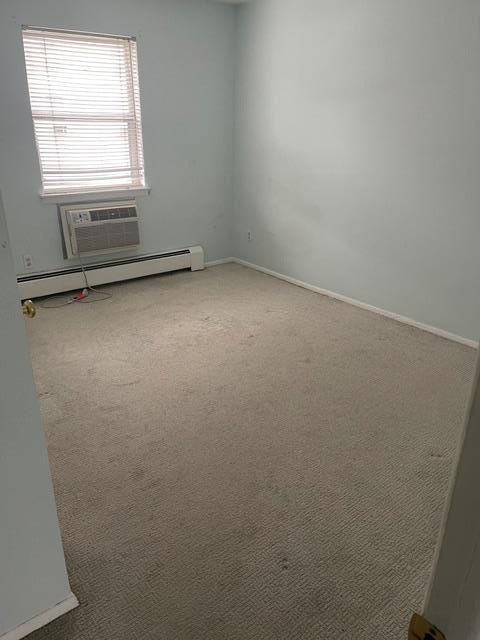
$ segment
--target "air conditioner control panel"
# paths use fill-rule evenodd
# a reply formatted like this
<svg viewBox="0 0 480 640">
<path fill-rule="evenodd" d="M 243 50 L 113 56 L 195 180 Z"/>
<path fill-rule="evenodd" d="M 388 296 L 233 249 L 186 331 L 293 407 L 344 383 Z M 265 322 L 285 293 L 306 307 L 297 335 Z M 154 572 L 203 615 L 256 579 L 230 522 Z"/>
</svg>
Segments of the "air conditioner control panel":
<svg viewBox="0 0 480 640">
<path fill-rule="evenodd" d="M 76 224 L 87 223 L 91 221 L 90 211 L 71 211 L 70 214 L 71 219 L 72 223 Z"/>
</svg>

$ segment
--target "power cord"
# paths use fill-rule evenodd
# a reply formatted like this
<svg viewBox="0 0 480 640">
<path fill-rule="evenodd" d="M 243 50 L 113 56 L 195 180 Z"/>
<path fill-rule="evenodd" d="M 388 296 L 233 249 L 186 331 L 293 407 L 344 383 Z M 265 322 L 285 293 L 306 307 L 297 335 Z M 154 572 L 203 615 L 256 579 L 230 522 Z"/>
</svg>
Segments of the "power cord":
<svg viewBox="0 0 480 640">
<path fill-rule="evenodd" d="M 101 301 L 109 299 L 113 297 L 113 293 L 105 291 L 100 291 L 95 288 L 89 284 L 87 273 L 82 259 L 80 254 L 78 254 L 78 257 L 85 282 L 85 288 L 82 293 L 86 290 L 98 295 L 93 300 L 89 294 L 75 301 L 83 303 L 87 303 Z"/>
<path fill-rule="evenodd" d="M 82 291 L 72 296 L 54 296 L 47 298 L 39 304 L 39 307 L 45 309 L 51 309 L 60 308 L 75 303 L 79 303 L 84 304 L 104 301 L 113 297 L 112 293 L 105 291 L 101 291 L 90 285 L 88 278 L 86 269 L 80 254 L 77 255 L 79 261 L 81 270 L 85 281 L 85 286 Z"/>
</svg>

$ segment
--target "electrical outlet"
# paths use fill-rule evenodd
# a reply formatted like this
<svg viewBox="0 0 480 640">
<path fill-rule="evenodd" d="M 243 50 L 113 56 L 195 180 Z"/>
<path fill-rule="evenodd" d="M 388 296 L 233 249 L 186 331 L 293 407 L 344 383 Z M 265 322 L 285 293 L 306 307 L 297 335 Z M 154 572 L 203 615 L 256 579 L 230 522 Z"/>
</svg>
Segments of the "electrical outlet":
<svg viewBox="0 0 480 640">
<path fill-rule="evenodd" d="M 23 261 L 25 269 L 31 269 L 33 266 L 33 260 L 31 255 L 27 254 L 23 254 Z"/>
<path fill-rule="evenodd" d="M 252 242 L 253 238 L 253 232 L 250 230 L 248 230 L 247 233 L 247 238 L 248 242 Z"/>
</svg>

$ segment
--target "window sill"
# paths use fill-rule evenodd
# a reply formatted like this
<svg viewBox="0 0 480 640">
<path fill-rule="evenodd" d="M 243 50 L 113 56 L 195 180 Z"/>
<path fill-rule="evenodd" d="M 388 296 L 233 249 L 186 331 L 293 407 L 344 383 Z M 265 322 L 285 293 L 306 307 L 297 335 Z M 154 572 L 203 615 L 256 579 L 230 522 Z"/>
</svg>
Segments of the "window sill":
<svg viewBox="0 0 480 640">
<path fill-rule="evenodd" d="M 39 196 L 43 202 L 63 204 L 89 202 L 93 202 L 112 199 L 119 199 L 138 196 L 149 195 L 150 191 L 150 187 L 149 186 L 131 189 L 121 189 L 109 191 L 97 191 L 77 193 L 51 194 L 46 194 L 40 193 Z"/>
</svg>

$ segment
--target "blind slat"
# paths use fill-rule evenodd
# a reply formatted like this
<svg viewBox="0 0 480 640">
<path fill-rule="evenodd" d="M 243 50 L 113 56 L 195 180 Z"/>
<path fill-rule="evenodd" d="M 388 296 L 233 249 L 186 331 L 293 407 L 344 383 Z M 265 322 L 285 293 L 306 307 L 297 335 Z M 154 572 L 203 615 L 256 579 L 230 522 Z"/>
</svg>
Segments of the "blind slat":
<svg viewBox="0 0 480 640">
<path fill-rule="evenodd" d="M 27 27 L 22 30 L 29 92 L 44 193 L 81 193 L 104 189 L 134 188 L 145 185 L 136 42 L 131 38 L 37 29 Z"/>
</svg>

